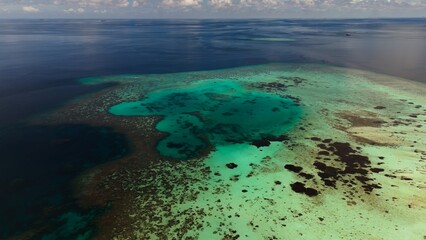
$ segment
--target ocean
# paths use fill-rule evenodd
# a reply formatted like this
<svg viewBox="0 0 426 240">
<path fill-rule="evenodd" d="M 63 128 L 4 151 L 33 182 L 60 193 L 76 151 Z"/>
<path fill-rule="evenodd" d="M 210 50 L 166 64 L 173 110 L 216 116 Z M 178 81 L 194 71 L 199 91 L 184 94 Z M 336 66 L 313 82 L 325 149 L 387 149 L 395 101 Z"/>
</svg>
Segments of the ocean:
<svg viewBox="0 0 426 240">
<path fill-rule="evenodd" d="M 213 151 L 213 155 L 228 154 L 230 150 L 222 144 L 211 146 L 218 151 L 209 150 L 209 141 L 200 136 L 207 131 L 211 142 L 230 142 L 217 135 L 226 132 L 225 136 L 241 144 L 244 138 L 251 142 L 259 138 L 272 142 L 271 136 L 261 135 L 275 131 L 279 128 L 261 128 L 266 125 L 296 123 L 283 117 L 296 113 L 298 120 L 298 99 L 290 98 L 283 103 L 263 93 L 250 94 L 240 89 L 240 84 L 271 92 L 267 85 L 255 85 L 250 76 L 240 72 L 250 66 L 259 66 L 252 72 L 268 70 L 276 72 L 294 71 L 294 66 L 321 65 L 367 71 L 409 80 L 415 84 L 426 83 L 426 19 L 288 20 L 284 19 L 214 20 L 49 20 L 0 20 L 0 151 L 0 239 L 19 236 L 25 239 L 89 239 L 95 237 L 109 221 L 101 217 L 114 208 L 114 200 L 95 206 L 83 205 L 76 182 L 80 176 L 100 166 L 131 156 L 141 144 L 128 137 L 128 132 L 106 121 L 84 121 L 85 115 L 81 114 L 77 120 L 71 115 L 62 114 L 59 121 L 43 121 L 38 119 L 74 104 L 78 105 L 95 94 L 114 88 L 128 77 L 143 82 L 146 75 L 149 83 L 156 85 L 156 75 L 163 83 L 174 82 L 191 85 L 193 80 L 184 83 L 184 79 L 202 79 L 196 73 L 216 79 L 216 74 L 230 79 L 230 83 L 219 83 L 219 91 L 209 90 L 211 82 L 194 86 L 192 91 L 203 94 L 207 91 L 214 103 L 222 106 L 212 115 L 192 99 L 186 99 L 183 104 L 190 104 L 188 108 L 149 112 L 145 109 L 130 115 L 129 109 L 117 110 L 118 103 L 108 101 L 111 115 L 142 116 L 164 114 L 172 116 L 169 125 L 156 128 L 177 139 L 190 135 L 194 144 L 188 152 L 178 152 L 180 142 L 164 156 L 193 157 L 201 152 Z M 275 111 L 283 114 L 261 113 L 269 118 L 278 117 L 283 122 L 274 123 L 256 122 L 238 131 L 239 138 L 228 128 L 201 130 L 199 119 L 234 124 L 250 117 L 243 115 L 229 122 L 221 122 L 222 111 L 231 116 L 232 107 L 225 104 L 226 96 L 217 97 L 220 91 L 236 92 L 246 101 L 258 101 L 259 109 L 276 104 Z M 185 128 L 179 120 L 172 117 L 181 114 L 200 129 L 181 132 L 174 137 L 172 131 Z M 140 96 L 124 98 L 127 104 L 137 104 L 146 89 L 157 91 L 157 87 L 133 85 L 130 89 L 142 91 Z M 82 84 L 81 79 L 95 79 L 110 76 L 118 78 L 94 84 Z M 329 70 L 301 67 L 309 72 L 300 75 L 308 79 L 313 72 Z M 173 104 L 175 91 L 164 96 L 159 95 Z M 326 75 L 335 81 L 346 75 L 341 73 Z M 168 148 L 164 139 L 152 148 Z M 192 106 L 203 117 L 187 114 Z M 291 75 L 283 80 L 299 84 Z M 235 99 L 228 103 L 240 106 L 244 103 Z M 252 78 L 259 82 L 269 76 L 257 76 Z M 274 64 L 292 66 L 276 70 Z M 246 132 L 254 134 L 247 137 Z"/>
</svg>

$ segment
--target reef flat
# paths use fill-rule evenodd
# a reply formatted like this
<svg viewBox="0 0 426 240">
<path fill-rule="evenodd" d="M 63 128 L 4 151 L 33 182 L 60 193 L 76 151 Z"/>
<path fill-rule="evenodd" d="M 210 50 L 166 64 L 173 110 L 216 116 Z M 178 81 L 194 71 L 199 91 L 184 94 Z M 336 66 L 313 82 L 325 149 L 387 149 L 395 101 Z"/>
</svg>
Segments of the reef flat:
<svg viewBox="0 0 426 240">
<path fill-rule="evenodd" d="M 132 153 L 125 158 L 104 164 L 88 171 L 75 181 L 76 197 L 84 208 L 110 206 L 98 221 L 97 238 L 102 239 L 423 239 L 426 235 L 426 85 L 412 81 L 358 70 L 319 65 L 270 64 L 221 70 L 167 74 L 129 75 L 81 79 L 82 84 L 117 83 L 105 90 L 79 98 L 58 109 L 33 119 L 33 124 L 45 124 L 82 123 L 97 126 L 109 126 L 126 135 L 132 145 Z"/>
</svg>

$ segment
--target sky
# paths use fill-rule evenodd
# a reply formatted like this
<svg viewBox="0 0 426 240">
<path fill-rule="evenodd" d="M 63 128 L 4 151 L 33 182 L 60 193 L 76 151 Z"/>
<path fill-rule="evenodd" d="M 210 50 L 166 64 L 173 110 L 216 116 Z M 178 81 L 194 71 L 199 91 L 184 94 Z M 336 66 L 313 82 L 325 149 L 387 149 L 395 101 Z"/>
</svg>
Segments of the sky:
<svg viewBox="0 0 426 240">
<path fill-rule="evenodd" d="M 0 18 L 95 18 L 99 19 L 114 18 L 376 18 L 399 17 L 426 17 L 426 0 L 0 0 Z"/>
</svg>

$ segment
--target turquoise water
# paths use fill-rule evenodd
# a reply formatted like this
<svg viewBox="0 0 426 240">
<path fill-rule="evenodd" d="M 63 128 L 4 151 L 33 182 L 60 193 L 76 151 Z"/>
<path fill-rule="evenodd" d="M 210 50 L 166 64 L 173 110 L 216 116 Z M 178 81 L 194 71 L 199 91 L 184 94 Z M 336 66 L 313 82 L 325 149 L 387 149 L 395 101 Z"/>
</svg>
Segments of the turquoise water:
<svg viewBox="0 0 426 240">
<path fill-rule="evenodd" d="M 294 125 L 300 117 L 301 111 L 300 106 L 292 100 L 281 96 L 245 88 L 234 80 L 228 79 L 215 79 L 198 82 L 184 87 L 160 90 L 149 93 L 145 98 L 139 101 L 121 103 L 110 108 L 110 113 L 122 116 L 150 116 L 159 115 L 164 117 L 155 127 L 160 131 L 169 134 L 157 144 L 157 149 L 162 155 L 178 159 L 185 159 L 197 156 L 205 147 L 249 142 L 272 136 L 278 136 L 284 133 Z"/>
</svg>

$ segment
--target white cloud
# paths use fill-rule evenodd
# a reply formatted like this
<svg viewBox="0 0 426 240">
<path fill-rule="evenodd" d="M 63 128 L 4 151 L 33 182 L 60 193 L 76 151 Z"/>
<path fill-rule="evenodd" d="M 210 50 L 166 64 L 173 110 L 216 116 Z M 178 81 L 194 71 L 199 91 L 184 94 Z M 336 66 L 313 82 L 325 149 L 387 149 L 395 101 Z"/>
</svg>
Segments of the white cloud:
<svg viewBox="0 0 426 240">
<path fill-rule="evenodd" d="M 230 0 L 210 0 L 209 2 L 209 6 L 210 5 L 216 8 L 220 8 L 229 7 L 233 5 L 232 1 Z"/>
<path fill-rule="evenodd" d="M 162 4 L 167 7 L 185 7 L 183 8 L 190 7 L 201 7 L 203 0 L 162 0 Z"/>
<path fill-rule="evenodd" d="M 276 8 L 284 4 L 282 1 L 278 0 L 240 0 L 240 6 L 243 7 L 254 7 L 263 9 L 266 8 Z"/>
<path fill-rule="evenodd" d="M 82 13 L 86 11 L 84 10 L 86 9 L 82 8 L 73 9 L 75 8 L 70 8 L 65 10 L 64 11 L 64 12 L 69 13 Z"/>
<path fill-rule="evenodd" d="M 32 13 L 39 12 L 39 8 L 34 7 L 30 5 L 26 6 L 22 6 L 22 10 L 26 12 Z"/>
<path fill-rule="evenodd" d="M 134 0 L 132 4 L 132 7 L 138 7 L 143 3 L 137 0 Z"/>
<path fill-rule="evenodd" d="M 317 0 L 292 0 L 292 3 L 296 6 L 303 9 L 315 9 L 317 5 L 321 5 L 321 2 Z"/>
<path fill-rule="evenodd" d="M 102 6 L 119 7 L 126 7 L 130 5 L 130 0 L 52 0 L 53 4 L 58 5 L 77 5 L 83 7 L 98 7 Z"/>
</svg>

